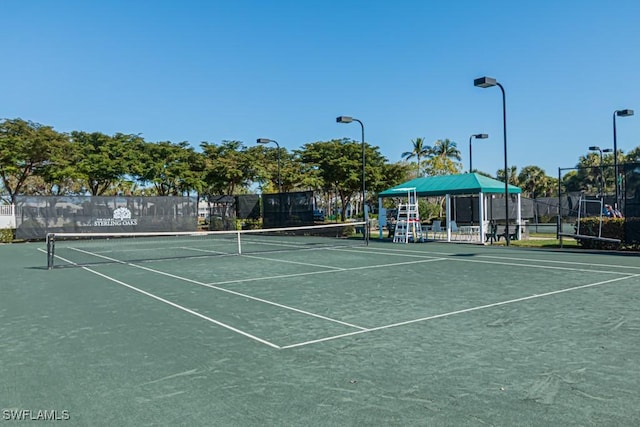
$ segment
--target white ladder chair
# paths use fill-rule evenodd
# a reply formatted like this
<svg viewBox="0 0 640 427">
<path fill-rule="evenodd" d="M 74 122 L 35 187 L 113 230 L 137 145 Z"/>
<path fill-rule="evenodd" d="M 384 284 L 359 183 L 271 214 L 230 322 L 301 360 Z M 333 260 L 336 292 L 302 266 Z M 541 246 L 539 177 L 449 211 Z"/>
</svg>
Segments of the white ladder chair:
<svg viewBox="0 0 640 427">
<path fill-rule="evenodd" d="M 395 243 L 407 243 L 410 241 L 416 242 L 424 240 L 421 224 L 420 225 L 418 206 L 416 192 L 415 188 L 407 189 L 407 196 L 408 202 L 405 204 L 401 203 L 398 207 L 397 219 L 393 241 Z"/>
</svg>

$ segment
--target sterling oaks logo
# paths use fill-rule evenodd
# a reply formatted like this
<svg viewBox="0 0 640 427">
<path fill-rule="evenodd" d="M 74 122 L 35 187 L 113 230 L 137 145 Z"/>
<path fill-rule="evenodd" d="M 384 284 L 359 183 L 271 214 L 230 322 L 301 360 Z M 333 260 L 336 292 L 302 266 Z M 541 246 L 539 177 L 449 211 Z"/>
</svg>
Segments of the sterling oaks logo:
<svg viewBox="0 0 640 427">
<path fill-rule="evenodd" d="M 137 219 L 133 219 L 132 215 L 130 210 L 124 207 L 121 207 L 114 209 L 112 218 L 99 218 L 94 220 L 94 226 L 106 227 L 115 226 L 133 226 L 137 225 Z"/>
</svg>

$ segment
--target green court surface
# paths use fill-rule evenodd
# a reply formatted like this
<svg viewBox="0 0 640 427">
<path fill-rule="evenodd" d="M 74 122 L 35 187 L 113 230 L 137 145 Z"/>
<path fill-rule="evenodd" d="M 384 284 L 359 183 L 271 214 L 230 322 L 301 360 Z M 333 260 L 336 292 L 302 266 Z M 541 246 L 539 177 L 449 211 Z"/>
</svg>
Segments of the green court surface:
<svg viewBox="0 0 640 427">
<path fill-rule="evenodd" d="M 69 425 L 301 426 L 305 425 L 412 426 L 548 425 L 553 426 L 640 426 L 640 258 L 636 255 L 429 243 L 404 245 L 373 241 L 369 245 L 242 255 L 99 263 L 85 266 L 64 265 L 47 271 L 43 243 L 0 245 L 0 425 L 30 425 L 39 414 L 69 417 L 56 424 Z"/>
</svg>

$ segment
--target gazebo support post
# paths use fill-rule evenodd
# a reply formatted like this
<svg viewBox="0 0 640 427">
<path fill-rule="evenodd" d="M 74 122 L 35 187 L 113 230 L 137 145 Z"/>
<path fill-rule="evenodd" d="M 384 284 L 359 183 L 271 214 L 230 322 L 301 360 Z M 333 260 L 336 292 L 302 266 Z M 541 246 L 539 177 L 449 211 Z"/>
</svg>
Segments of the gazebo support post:
<svg viewBox="0 0 640 427">
<path fill-rule="evenodd" d="M 484 196 L 483 192 L 479 192 L 479 202 L 478 200 L 479 206 L 479 233 L 478 238 L 479 236 L 479 241 L 481 244 L 485 241 L 483 239 L 484 229 L 485 219 L 484 200 Z"/>
<path fill-rule="evenodd" d="M 447 242 L 451 242 L 451 197 L 450 193 L 445 195 L 446 201 L 446 226 Z"/>
<path fill-rule="evenodd" d="M 522 219 L 521 216 L 521 193 L 517 193 L 517 217 L 516 215 L 517 221 L 517 239 L 520 240 L 522 239 L 521 232 Z"/>
<path fill-rule="evenodd" d="M 386 224 L 386 218 L 380 218 L 380 216 L 379 215 L 378 221 L 379 235 L 379 239 L 382 240 L 383 238 L 383 231 L 382 229 L 384 224 Z M 382 208 L 383 210 L 382 198 L 378 197 L 378 213 L 379 213 L 383 212 Z M 386 212 L 385 215 L 386 217 Z"/>
</svg>

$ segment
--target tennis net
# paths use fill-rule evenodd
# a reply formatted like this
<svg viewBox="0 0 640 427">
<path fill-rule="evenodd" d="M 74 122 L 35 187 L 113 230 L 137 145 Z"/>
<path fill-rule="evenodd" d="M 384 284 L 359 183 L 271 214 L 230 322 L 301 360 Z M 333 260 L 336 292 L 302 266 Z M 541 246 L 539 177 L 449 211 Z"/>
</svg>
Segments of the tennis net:
<svg viewBox="0 0 640 427">
<path fill-rule="evenodd" d="M 157 232 L 107 233 L 51 233 L 46 236 L 47 252 L 47 266 L 50 270 L 56 266 L 82 266 L 109 263 L 121 263 L 186 258 L 194 258 L 246 254 L 278 251 L 283 252 L 368 244 L 367 238 L 356 234 L 356 230 L 365 231 L 365 222 L 347 223 L 300 227 L 251 230 L 188 232 Z"/>
</svg>

